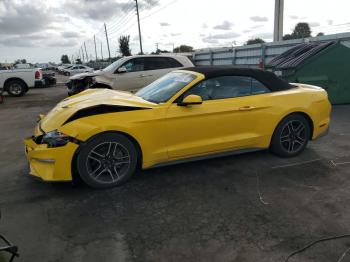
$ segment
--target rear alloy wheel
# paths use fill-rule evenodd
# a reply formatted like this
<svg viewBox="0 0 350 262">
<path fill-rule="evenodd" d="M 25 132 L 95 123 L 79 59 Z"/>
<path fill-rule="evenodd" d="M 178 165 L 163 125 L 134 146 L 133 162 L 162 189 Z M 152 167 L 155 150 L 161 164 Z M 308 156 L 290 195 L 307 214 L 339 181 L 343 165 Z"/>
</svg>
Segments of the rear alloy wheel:
<svg viewBox="0 0 350 262">
<path fill-rule="evenodd" d="M 135 145 L 126 136 L 115 133 L 106 133 L 97 136 L 88 141 L 87 145 L 84 145 L 79 154 L 77 160 L 78 171 L 83 181 L 90 186 L 96 188 L 106 188 L 120 185 L 130 178 L 135 171 L 137 163 L 137 151 Z"/>
<path fill-rule="evenodd" d="M 310 137 L 310 126 L 307 120 L 301 115 L 293 114 L 284 119 L 278 126 L 273 136 L 271 144 L 271 150 L 276 154 L 283 157 L 290 157 L 295 156 L 299 154 L 304 150 L 307 145 L 308 141 Z"/>
<path fill-rule="evenodd" d="M 26 87 L 24 83 L 18 80 L 12 80 L 6 85 L 6 89 L 10 96 L 17 97 L 23 96 L 26 92 Z"/>
</svg>

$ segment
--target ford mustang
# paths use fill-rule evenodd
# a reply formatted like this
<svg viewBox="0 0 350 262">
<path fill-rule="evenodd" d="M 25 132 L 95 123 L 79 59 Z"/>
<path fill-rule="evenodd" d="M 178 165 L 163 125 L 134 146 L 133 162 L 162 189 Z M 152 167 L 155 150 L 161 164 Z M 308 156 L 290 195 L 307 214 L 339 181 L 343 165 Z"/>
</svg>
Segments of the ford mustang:
<svg viewBox="0 0 350 262">
<path fill-rule="evenodd" d="M 89 89 L 63 100 L 45 116 L 40 117 L 33 136 L 25 140 L 26 155 L 30 166 L 30 174 L 45 181 L 70 181 L 79 178 L 91 187 L 102 188 L 120 185 L 131 177 L 137 168 L 149 168 L 168 164 L 257 150 L 269 149 L 273 153 L 282 157 L 292 157 L 301 153 L 309 142 L 327 133 L 330 123 L 331 108 L 326 91 L 319 87 L 302 84 L 290 84 L 281 80 L 272 73 L 254 69 L 242 69 L 230 67 L 193 67 L 171 72 L 162 77 L 134 94 L 106 89 Z"/>
</svg>

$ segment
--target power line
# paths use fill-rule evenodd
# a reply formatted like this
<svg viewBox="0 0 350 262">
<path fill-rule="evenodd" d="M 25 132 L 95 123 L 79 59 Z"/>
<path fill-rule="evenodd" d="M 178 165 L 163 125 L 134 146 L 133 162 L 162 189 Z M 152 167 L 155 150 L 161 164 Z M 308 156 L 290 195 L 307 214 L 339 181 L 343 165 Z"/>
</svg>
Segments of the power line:
<svg viewBox="0 0 350 262">
<path fill-rule="evenodd" d="M 179 0 L 173 0 L 173 1 L 166 5 L 160 8 L 154 12 L 150 14 L 145 16 L 146 17 L 142 17 L 139 19 L 144 20 L 163 10 L 170 6 L 171 5 L 177 2 Z"/>
<path fill-rule="evenodd" d="M 109 26 L 109 29 L 112 30 L 116 28 L 121 27 L 119 26 L 132 15 L 133 15 L 133 12 L 130 12 L 134 10 L 134 6 L 131 4 L 130 8 L 124 12 L 126 15 L 122 17 L 119 19 L 118 19 L 112 23 L 113 22 L 107 22 L 108 25 L 111 24 L 111 26 Z"/>
</svg>

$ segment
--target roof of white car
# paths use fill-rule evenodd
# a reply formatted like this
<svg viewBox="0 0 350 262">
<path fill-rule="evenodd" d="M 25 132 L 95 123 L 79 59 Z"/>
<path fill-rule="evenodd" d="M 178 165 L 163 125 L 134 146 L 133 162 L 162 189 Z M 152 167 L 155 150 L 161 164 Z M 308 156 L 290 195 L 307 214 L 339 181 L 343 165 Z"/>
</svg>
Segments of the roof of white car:
<svg viewBox="0 0 350 262">
<path fill-rule="evenodd" d="M 158 54 L 142 55 L 136 55 L 128 56 L 129 58 L 144 57 L 176 57 L 174 58 L 179 57 L 184 57 L 183 55 L 169 54 L 164 53 L 160 54 L 158 56 Z"/>
</svg>

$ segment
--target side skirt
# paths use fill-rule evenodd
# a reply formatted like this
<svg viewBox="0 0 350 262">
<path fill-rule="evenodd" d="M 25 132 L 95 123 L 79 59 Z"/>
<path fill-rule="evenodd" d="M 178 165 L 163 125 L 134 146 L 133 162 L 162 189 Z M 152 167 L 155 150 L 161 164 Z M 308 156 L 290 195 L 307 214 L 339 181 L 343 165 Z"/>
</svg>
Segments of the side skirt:
<svg viewBox="0 0 350 262">
<path fill-rule="evenodd" d="M 190 157 L 182 159 L 176 160 L 172 160 L 154 165 L 143 169 L 149 169 L 167 166 L 180 164 L 197 161 L 210 159 L 223 157 L 228 156 L 236 155 L 253 152 L 265 150 L 269 148 L 250 148 L 248 149 L 244 149 L 225 151 L 226 152 L 213 153 L 206 155 L 202 156 Z"/>
</svg>

